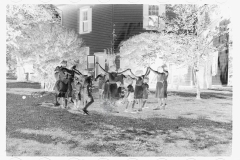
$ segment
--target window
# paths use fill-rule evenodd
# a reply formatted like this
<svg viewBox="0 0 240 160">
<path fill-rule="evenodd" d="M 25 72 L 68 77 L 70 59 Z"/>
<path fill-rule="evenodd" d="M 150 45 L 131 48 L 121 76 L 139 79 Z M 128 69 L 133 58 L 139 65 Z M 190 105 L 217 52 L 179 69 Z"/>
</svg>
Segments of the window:
<svg viewBox="0 0 240 160">
<path fill-rule="evenodd" d="M 87 11 L 83 11 L 83 22 L 82 20 L 83 26 L 83 32 L 87 32 L 88 30 L 88 13 L 87 15 L 88 12 Z"/>
<path fill-rule="evenodd" d="M 81 8 L 80 7 L 79 18 L 79 34 L 81 34 L 90 33 L 92 30 L 92 8 L 89 7 L 89 6 L 85 6 Z"/>
<path fill-rule="evenodd" d="M 144 4 L 143 7 L 143 28 L 145 28 L 147 30 L 164 29 L 165 25 L 163 18 L 163 17 L 165 14 L 165 6 L 164 4 L 158 5 L 152 5 Z"/>
<path fill-rule="evenodd" d="M 149 11 L 149 16 L 158 16 L 159 14 L 159 9 L 158 5 L 149 5 L 149 9 L 148 7 Z"/>
</svg>

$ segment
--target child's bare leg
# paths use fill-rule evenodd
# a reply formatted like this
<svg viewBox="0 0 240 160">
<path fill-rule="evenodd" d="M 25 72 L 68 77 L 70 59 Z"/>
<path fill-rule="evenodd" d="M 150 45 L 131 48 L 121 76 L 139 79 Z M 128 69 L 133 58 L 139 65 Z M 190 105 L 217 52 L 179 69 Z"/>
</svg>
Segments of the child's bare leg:
<svg viewBox="0 0 240 160">
<path fill-rule="evenodd" d="M 64 108 L 64 105 L 65 101 L 64 103 L 65 98 L 61 97 L 60 99 L 61 103 L 61 108 Z"/>
<path fill-rule="evenodd" d="M 101 95 L 101 99 L 103 102 L 104 98 L 104 95 L 102 91 Z"/>
<path fill-rule="evenodd" d="M 124 109 L 128 109 L 129 101 L 127 101 L 126 108 Z"/>
<path fill-rule="evenodd" d="M 166 106 L 167 104 L 166 105 L 167 102 L 167 98 L 164 98 L 165 104 Z"/>
<path fill-rule="evenodd" d="M 68 104 L 68 98 L 64 98 L 64 102 L 65 102 L 64 108 L 66 108 L 67 110 Z"/>
<path fill-rule="evenodd" d="M 72 107 L 75 109 L 77 109 L 77 100 L 75 99 L 73 99 L 74 106 Z"/>
<path fill-rule="evenodd" d="M 125 112 L 127 112 L 128 106 L 130 102 L 129 101 L 125 102 L 127 103 L 125 108 Z"/>
<path fill-rule="evenodd" d="M 143 100 L 143 103 L 142 108 L 144 108 L 147 101 L 148 100 Z"/>
<path fill-rule="evenodd" d="M 139 99 L 139 111 L 142 111 L 142 99 Z"/>
<path fill-rule="evenodd" d="M 90 103 L 89 101 L 83 109 L 84 112 L 88 114 L 88 111 L 87 110 L 90 105 L 94 102 L 94 100 L 92 96 L 90 96 L 90 100 L 91 98 Z"/>
<path fill-rule="evenodd" d="M 161 109 L 161 106 L 162 102 L 161 98 L 158 98 L 158 102 L 157 107 L 153 110 L 157 110 Z"/>
<path fill-rule="evenodd" d="M 137 100 L 133 100 L 132 104 L 132 108 L 133 110 L 136 102 L 136 101 Z"/>
<path fill-rule="evenodd" d="M 82 100 L 77 100 L 77 104 L 76 105 L 78 106 L 76 106 L 78 110 L 80 109 L 81 101 Z"/>
<path fill-rule="evenodd" d="M 165 104 L 166 106 L 165 99 L 166 98 L 163 98 L 162 101 L 162 109 L 165 110 Z"/>
<path fill-rule="evenodd" d="M 137 101 L 137 99 L 135 99 L 132 103 L 132 113 L 136 113 L 137 110 L 134 108 L 136 107 L 134 107 Z"/>
</svg>

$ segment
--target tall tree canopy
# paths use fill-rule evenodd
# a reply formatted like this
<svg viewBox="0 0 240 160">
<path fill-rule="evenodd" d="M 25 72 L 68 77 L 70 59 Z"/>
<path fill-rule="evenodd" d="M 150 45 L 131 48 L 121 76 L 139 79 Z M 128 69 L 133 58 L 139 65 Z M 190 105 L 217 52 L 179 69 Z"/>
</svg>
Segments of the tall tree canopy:
<svg viewBox="0 0 240 160">
<path fill-rule="evenodd" d="M 130 59 L 137 65 L 140 67 L 143 65 L 147 66 L 154 62 L 157 57 L 162 57 L 165 62 L 173 63 L 179 65 L 191 66 L 195 68 L 194 70 L 197 75 L 198 73 L 199 67 L 203 66 L 213 51 L 226 49 L 227 45 L 224 44 L 218 47 L 214 47 L 212 42 L 216 36 L 219 36 L 227 33 L 228 29 L 220 32 L 219 23 L 222 19 L 221 11 L 219 5 L 198 5 L 178 4 L 176 5 L 167 5 L 167 12 L 173 12 L 172 16 L 165 16 L 165 30 L 158 33 L 143 33 L 139 35 L 133 37 L 124 42 L 121 43 L 121 47 L 120 51 L 123 59 Z M 198 78 L 196 80 L 198 99 L 200 96 Z"/>
<path fill-rule="evenodd" d="M 14 59 L 16 59 L 18 67 L 18 77 L 24 76 L 24 71 L 21 71 L 19 66 L 23 66 L 24 64 L 29 63 L 33 64 L 34 72 L 37 75 L 36 80 L 49 83 L 52 85 L 55 82 L 53 73 L 56 66 L 60 64 L 58 63 L 63 60 L 67 60 L 69 65 L 72 65 L 74 60 L 80 60 L 81 67 L 84 68 L 86 64 L 86 52 L 84 47 L 84 43 L 77 33 L 62 26 L 60 24 L 61 17 L 59 17 L 57 10 L 53 5 L 7 5 L 7 57 Z"/>
</svg>

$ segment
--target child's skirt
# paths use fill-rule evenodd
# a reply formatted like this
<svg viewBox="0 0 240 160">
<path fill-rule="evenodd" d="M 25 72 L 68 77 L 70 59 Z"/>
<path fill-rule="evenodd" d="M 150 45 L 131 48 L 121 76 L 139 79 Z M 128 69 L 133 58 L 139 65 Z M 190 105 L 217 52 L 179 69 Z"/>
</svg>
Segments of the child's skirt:
<svg viewBox="0 0 240 160">
<path fill-rule="evenodd" d="M 128 102 L 133 102 L 134 100 L 134 92 L 133 92 L 129 93 L 129 94 L 127 98 Z"/>
</svg>

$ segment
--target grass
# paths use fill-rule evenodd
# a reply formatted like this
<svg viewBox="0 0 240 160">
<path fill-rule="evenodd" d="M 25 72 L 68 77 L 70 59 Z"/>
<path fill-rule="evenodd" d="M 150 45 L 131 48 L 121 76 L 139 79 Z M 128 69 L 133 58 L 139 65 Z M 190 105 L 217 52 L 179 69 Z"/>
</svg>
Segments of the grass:
<svg viewBox="0 0 240 160">
<path fill-rule="evenodd" d="M 232 134 L 232 93 L 229 91 L 204 91 L 202 94 L 202 100 L 195 100 L 191 91 L 171 91 L 168 98 L 168 104 L 166 110 L 152 111 L 156 101 L 151 94 L 148 104 L 149 108 L 138 114 L 124 113 L 124 106 L 118 106 L 119 113 L 109 113 L 101 106 L 96 94 L 94 94 L 95 100 L 94 104 L 89 108 L 90 116 L 86 116 L 50 106 L 46 106 L 38 105 L 44 102 L 53 102 L 54 98 L 52 94 L 45 94 L 41 97 L 35 98 L 29 94 L 25 94 L 26 99 L 21 99 L 25 92 L 17 92 L 18 86 L 25 88 L 32 88 L 33 91 L 38 91 L 38 84 L 18 83 L 7 85 L 11 92 L 7 90 L 7 147 L 6 155 L 11 156 L 118 156 L 122 157 L 131 156 L 231 156 Z"/>
</svg>

